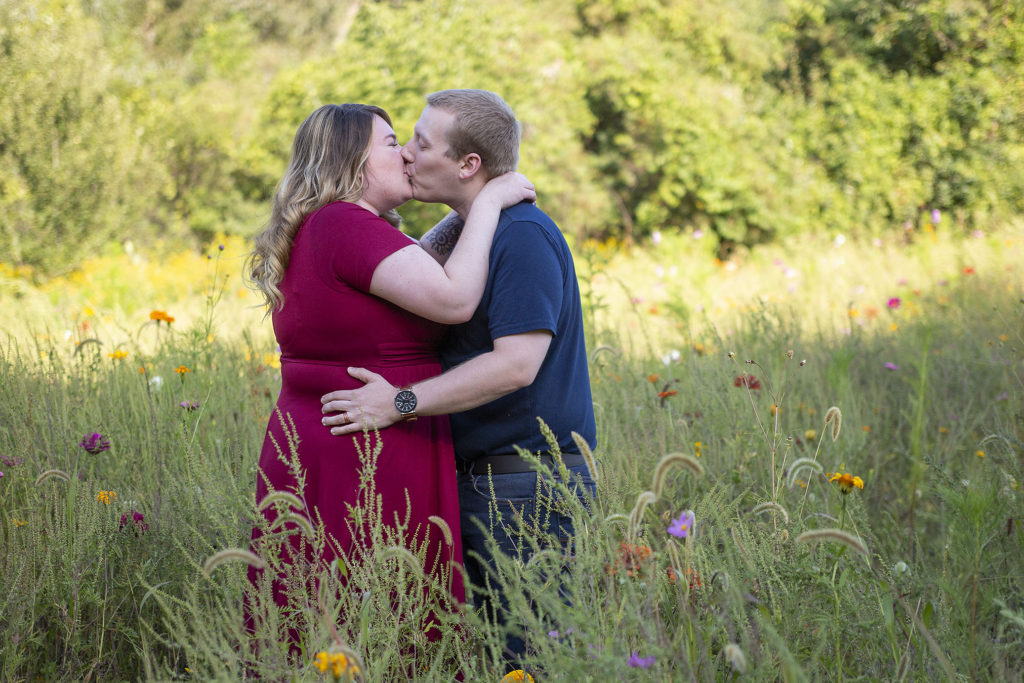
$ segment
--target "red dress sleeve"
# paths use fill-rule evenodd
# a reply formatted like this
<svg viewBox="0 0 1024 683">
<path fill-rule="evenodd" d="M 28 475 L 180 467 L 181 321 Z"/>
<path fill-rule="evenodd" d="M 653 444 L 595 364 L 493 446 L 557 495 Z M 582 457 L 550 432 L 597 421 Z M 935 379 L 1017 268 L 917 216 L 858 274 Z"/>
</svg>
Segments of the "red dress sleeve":
<svg viewBox="0 0 1024 683">
<path fill-rule="evenodd" d="M 363 292 L 368 292 L 374 271 L 382 260 L 399 250 L 415 243 L 412 239 L 383 219 L 358 205 L 346 202 L 334 202 L 323 207 L 309 216 L 305 228 L 308 232 L 306 238 L 312 241 L 316 273 L 324 283 L 337 290 L 342 283 Z"/>
</svg>

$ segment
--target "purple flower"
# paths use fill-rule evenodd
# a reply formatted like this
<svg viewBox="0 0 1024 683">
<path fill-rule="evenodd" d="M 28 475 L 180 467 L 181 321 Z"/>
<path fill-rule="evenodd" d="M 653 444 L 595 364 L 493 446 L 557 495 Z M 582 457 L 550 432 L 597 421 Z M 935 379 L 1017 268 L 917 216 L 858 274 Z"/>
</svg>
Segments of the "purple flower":
<svg viewBox="0 0 1024 683">
<path fill-rule="evenodd" d="M 1008 400 L 1008 392 L 1005 391 L 996 396 L 995 400 L 997 401 L 1001 401 Z"/>
<path fill-rule="evenodd" d="M 187 400 L 179 403 L 178 405 L 183 409 L 190 412 L 196 409 L 200 406 L 200 402 L 196 400 Z"/>
<path fill-rule="evenodd" d="M 149 530 L 149 525 L 144 520 L 144 515 L 132 509 L 129 513 L 122 514 L 119 525 L 119 529 L 129 527 L 138 534 Z"/>
<path fill-rule="evenodd" d="M 99 433 L 93 433 L 84 437 L 78 445 L 91 454 L 97 454 L 110 448 L 110 442 Z"/>
<path fill-rule="evenodd" d="M 934 226 L 935 225 L 939 224 L 941 220 L 941 212 L 937 209 L 933 209 L 930 216 L 931 222 Z"/>
<path fill-rule="evenodd" d="M 690 509 L 682 512 L 678 518 L 672 520 L 666 531 L 671 535 L 680 538 L 686 538 L 692 530 L 695 521 L 694 514 Z"/>
<path fill-rule="evenodd" d="M 899 366 L 897 364 L 890 362 L 886 362 L 885 361 L 884 366 L 887 370 L 894 371 L 899 370 Z"/>
<path fill-rule="evenodd" d="M 223 244 L 218 245 L 218 251 L 223 251 L 225 247 Z"/>
<path fill-rule="evenodd" d="M 4 476 L 4 475 L 3 471 L 0 471 L 0 478 L 1 480 Z"/>
<path fill-rule="evenodd" d="M 20 465 L 24 462 L 24 458 L 4 455 L 0 455 L 0 462 L 9 467 L 14 467 Z"/>
<path fill-rule="evenodd" d="M 638 653 L 638 652 L 633 651 L 628 661 L 628 665 L 631 667 L 644 669 L 649 668 L 654 664 L 655 660 L 654 656 L 645 657 L 641 658 Z"/>
<path fill-rule="evenodd" d="M 901 303 L 901 299 L 898 297 L 893 297 L 888 300 L 887 305 L 890 309 L 898 309 Z"/>
</svg>

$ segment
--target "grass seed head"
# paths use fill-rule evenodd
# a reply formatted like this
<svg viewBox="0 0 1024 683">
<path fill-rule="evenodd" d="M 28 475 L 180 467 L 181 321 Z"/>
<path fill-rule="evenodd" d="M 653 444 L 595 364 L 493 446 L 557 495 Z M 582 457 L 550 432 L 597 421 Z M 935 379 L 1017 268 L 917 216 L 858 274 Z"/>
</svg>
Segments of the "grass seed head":
<svg viewBox="0 0 1024 683">
<path fill-rule="evenodd" d="M 70 479 L 69 475 L 64 471 L 57 469 L 50 469 L 40 474 L 36 479 L 35 484 L 38 485 L 44 481 L 51 478 L 55 478 L 65 482 L 69 481 Z"/>
<path fill-rule="evenodd" d="M 231 561 L 242 561 L 257 569 L 262 569 L 266 567 L 266 562 L 257 555 L 250 551 L 238 548 L 230 548 L 221 551 L 208 558 L 204 564 L 203 569 L 204 574 L 209 576 L 216 567 L 223 563 Z"/>
<path fill-rule="evenodd" d="M 843 544 L 868 558 L 869 552 L 866 546 L 861 539 L 843 530 L 832 528 L 824 528 L 815 530 L 807 531 L 799 535 L 796 539 L 796 543 L 814 543 L 822 541 L 834 541 Z"/>
<path fill-rule="evenodd" d="M 704 468 L 696 458 L 685 453 L 674 452 L 666 455 L 661 458 L 656 466 L 652 479 L 651 489 L 656 498 L 660 498 L 664 489 L 665 480 L 670 469 L 675 466 L 680 466 L 689 470 L 697 476 L 703 476 L 705 472 Z"/>
<path fill-rule="evenodd" d="M 451 529 L 447 522 L 442 518 L 435 515 L 431 515 L 427 519 L 439 527 L 448 546 L 453 546 L 453 537 Z"/>
<path fill-rule="evenodd" d="M 275 491 L 268 494 L 262 499 L 257 507 L 257 511 L 261 511 L 265 509 L 276 502 L 282 502 L 287 503 L 290 507 L 301 511 L 305 511 L 305 506 L 301 499 L 291 493 L 284 491 Z"/>
<path fill-rule="evenodd" d="M 779 504 L 771 501 L 766 501 L 754 507 L 751 512 L 752 515 L 759 515 L 769 511 L 774 511 L 782 515 L 785 522 L 787 525 L 789 522 L 789 515 L 785 508 Z"/>
<path fill-rule="evenodd" d="M 833 441 L 837 440 L 840 432 L 842 419 L 841 410 L 836 406 L 832 406 L 827 411 L 825 417 L 825 425 L 832 424 L 832 428 L 831 432 Z"/>
<path fill-rule="evenodd" d="M 644 491 L 639 495 L 629 518 L 629 530 L 630 536 L 635 536 L 637 532 L 645 510 L 650 505 L 657 501 L 657 495 L 651 491 Z"/>
<path fill-rule="evenodd" d="M 734 670 L 740 674 L 745 674 L 747 669 L 747 663 L 746 658 L 741 648 L 735 643 L 729 642 L 723 649 L 723 655 L 725 659 Z"/>
<path fill-rule="evenodd" d="M 589 445 L 584 437 L 575 431 L 571 431 L 571 437 L 579 449 L 587 465 L 591 479 L 596 483 L 598 480 L 598 473 L 595 459 Z"/>
</svg>

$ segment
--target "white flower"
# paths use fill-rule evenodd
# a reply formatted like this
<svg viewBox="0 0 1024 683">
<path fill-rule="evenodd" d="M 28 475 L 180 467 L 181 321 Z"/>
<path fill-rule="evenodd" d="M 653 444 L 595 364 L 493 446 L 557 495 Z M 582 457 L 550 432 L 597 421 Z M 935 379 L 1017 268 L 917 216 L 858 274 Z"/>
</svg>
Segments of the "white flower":
<svg viewBox="0 0 1024 683">
<path fill-rule="evenodd" d="M 149 382 L 150 386 L 152 387 L 153 391 L 158 391 L 162 388 L 164 380 L 161 376 L 158 375 L 151 378 Z"/>
<path fill-rule="evenodd" d="M 656 246 L 660 244 L 662 240 L 662 235 L 659 230 L 652 231 L 651 238 L 652 243 Z"/>
</svg>

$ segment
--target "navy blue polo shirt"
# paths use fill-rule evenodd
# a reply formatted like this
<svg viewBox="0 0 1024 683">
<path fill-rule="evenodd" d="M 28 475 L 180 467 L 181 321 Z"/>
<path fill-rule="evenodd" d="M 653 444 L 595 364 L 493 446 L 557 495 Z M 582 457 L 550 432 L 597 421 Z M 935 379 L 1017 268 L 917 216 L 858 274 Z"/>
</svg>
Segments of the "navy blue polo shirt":
<svg viewBox="0 0 1024 683">
<path fill-rule="evenodd" d="M 489 455 L 515 454 L 515 444 L 534 453 L 550 450 L 539 430 L 538 415 L 551 427 L 563 452 L 579 453 L 570 432 L 577 431 L 593 449 L 596 445 L 596 430 L 589 380 L 579 288 L 569 247 L 555 223 L 533 204 L 524 202 L 502 211 L 490 253 L 488 278 L 481 302 L 470 321 L 450 328 L 439 352 L 445 370 L 493 350 L 493 339 L 538 330 L 553 332 L 552 342 L 533 384 L 482 406 L 450 416 L 456 458 L 465 462 Z"/>
</svg>

